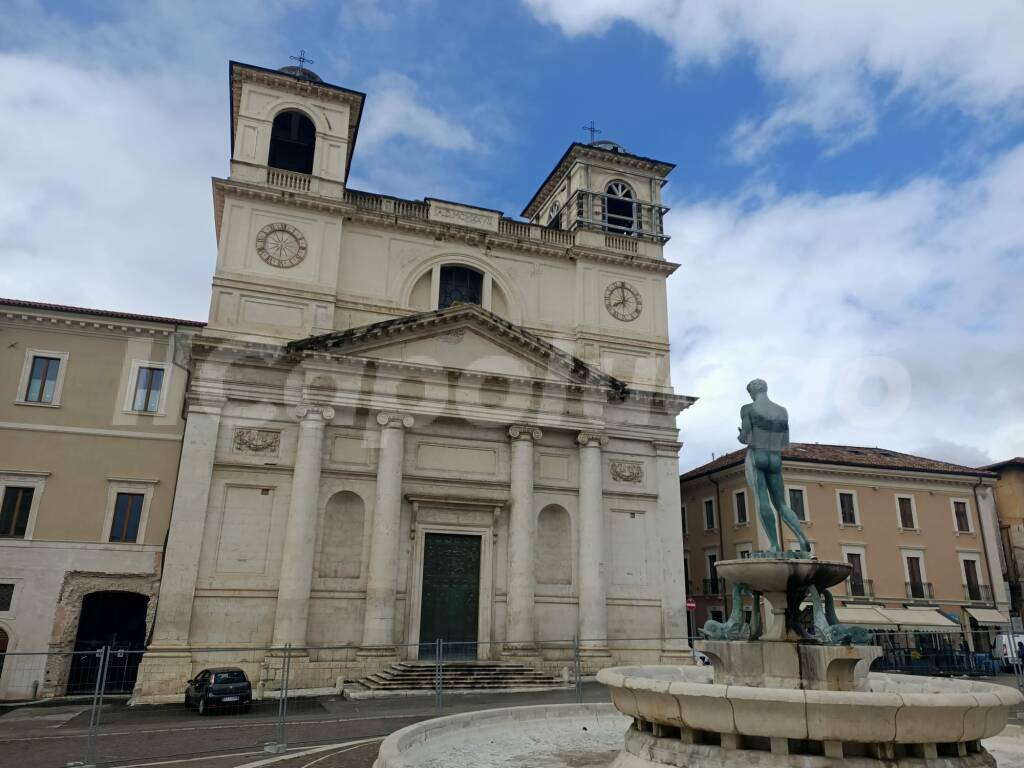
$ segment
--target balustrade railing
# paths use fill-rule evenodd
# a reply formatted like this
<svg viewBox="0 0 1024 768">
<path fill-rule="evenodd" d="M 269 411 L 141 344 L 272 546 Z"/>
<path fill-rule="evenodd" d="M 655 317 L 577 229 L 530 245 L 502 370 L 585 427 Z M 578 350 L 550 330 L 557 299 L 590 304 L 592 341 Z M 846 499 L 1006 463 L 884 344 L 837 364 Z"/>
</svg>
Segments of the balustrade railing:
<svg viewBox="0 0 1024 768">
<path fill-rule="evenodd" d="M 912 581 L 905 583 L 907 597 L 913 599 L 931 600 L 934 596 L 931 582 Z"/>
<path fill-rule="evenodd" d="M 993 598 L 990 586 L 981 584 L 965 584 L 964 589 L 965 599 L 974 602 L 991 602 Z"/>
<path fill-rule="evenodd" d="M 295 191 L 308 192 L 311 187 L 311 181 L 312 177 L 310 175 L 270 167 L 268 171 L 267 181 L 270 185 Z"/>
</svg>

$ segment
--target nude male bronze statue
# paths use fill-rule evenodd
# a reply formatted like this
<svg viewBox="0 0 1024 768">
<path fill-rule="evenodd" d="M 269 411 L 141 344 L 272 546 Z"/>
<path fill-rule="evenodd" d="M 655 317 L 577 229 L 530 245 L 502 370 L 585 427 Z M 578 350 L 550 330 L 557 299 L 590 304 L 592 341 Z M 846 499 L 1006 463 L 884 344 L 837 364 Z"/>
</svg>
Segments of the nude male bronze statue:
<svg viewBox="0 0 1024 768">
<path fill-rule="evenodd" d="M 747 390 L 753 402 L 742 406 L 738 441 L 748 446 L 745 464 L 747 482 L 755 492 L 758 518 L 770 544 L 770 551 L 781 551 L 773 507 L 778 511 L 782 521 L 798 537 L 801 551 L 810 554 L 810 543 L 803 531 L 799 519 L 786 502 L 782 471 L 781 451 L 789 445 L 788 413 L 785 408 L 771 401 L 767 395 L 767 385 L 764 380 L 756 379 L 747 384 Z"/>
</svg>

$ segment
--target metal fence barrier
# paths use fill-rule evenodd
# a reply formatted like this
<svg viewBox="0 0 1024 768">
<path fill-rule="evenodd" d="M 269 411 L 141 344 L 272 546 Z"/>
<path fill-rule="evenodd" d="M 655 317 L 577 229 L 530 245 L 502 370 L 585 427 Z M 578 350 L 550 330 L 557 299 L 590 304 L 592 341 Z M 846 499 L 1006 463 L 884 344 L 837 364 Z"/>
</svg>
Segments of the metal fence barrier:
<svg viewBox="0 0 1024 768">
<path fill-rule="evenodd" d="M 35 736 L 45 736 L 34 749 L 45 749 L 47 765 L 110 766 L 214 754 L 257 755 L 316 745 L 380 738 L 414 721 L 446 714 L 503 706 L 609 700 L 607 692 L 585 672 L 628 654 L 628 663 L 658 663 L 667 640 L 662 638 L 617 638 L 604 641 L 609 655 L 595 660 L 587 654 L 595 643 L 577 638 L 539 642 L 534 656 L 502 656 L 500 643 L 433 642 L 396 647 L 399 663 L 391 656 L 380 660 L 377 673 L 340 673 L 374 657 L 353 646 L 193 648 L 179 654 L 108 647 L 72 653 L 10 653 L 0 656 L 0 715 L 21 709 L 19 718 L 0 717 L 0 765 L 15 764 L 16 749 Z M 884 652 L 871 669 L 911 674 L 988 676 L 1012 673 L 1019 687 L 1024 687 L 1021 659 L 970 651 L 961 632 L 873 632 L 874 641 Z M 249 686 L 228 682 L 217 696 L 201 686 L 211 679 L 234 680 L 241 669 Z M 388 697 L 391 682 L 402 686 L 403 674 L 421 695 Z M 502 670 L 514 670 L 525 682 L 508 689 L 497 687 Z M 40 708 L 39 725 L 22 709 L 42 702 L 61 706 Z M 148 696 L 148 704 L 135 702 L 142 693 L 161 690 L 160 697 Z M 694 653 L 695 664 L 705 661 Z"/>
</svg>

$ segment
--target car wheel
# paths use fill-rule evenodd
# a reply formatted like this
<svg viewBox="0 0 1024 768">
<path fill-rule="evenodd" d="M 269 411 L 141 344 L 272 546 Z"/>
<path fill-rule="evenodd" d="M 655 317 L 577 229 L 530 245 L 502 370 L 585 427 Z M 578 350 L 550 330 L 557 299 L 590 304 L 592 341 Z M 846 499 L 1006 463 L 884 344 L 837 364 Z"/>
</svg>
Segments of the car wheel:
<svg viewBox="0 0 1024 768">
<path fill-rule="evenodd" d="M 199 699 L 198 704 L 198 713 L 201 715 L 207 715 L 208 711 L 207 704 L 205 696 Z"/>
</svg>

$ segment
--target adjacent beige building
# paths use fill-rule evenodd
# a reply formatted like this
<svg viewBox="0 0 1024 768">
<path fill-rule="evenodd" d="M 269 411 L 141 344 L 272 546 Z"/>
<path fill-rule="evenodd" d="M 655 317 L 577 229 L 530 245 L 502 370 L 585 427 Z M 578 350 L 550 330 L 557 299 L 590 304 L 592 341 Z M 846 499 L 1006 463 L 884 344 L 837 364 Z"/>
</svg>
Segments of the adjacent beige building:
<svg viewBox="0 0 1024 768">
<path fill-rule="evenodd" d="M 1008 584 L 1013 611 L 1018 616 L 1024 615 L 1024 541 L 1024 457 L 1015 457 L 982 468 L 997 473 L 998 477 L 994 490 L 995 502 L 1001 529 L 1006 580 Z"/>
<path fill-rule="evenodd" d="M 877 448 L 795 443 L 782 453 L 786 494 L 819 558 L 849 561 L 854 567 L 852 578 L 835 589 L 841 619 L 885 629 L 974 629 L 977 636 L 1008 623 L 1008 599 L 1000 556 L 999 526 L 995 509 L 996 473 Z M 757 524 L 754 499 L 743 474 L 744 448 L 686 473 L 680 478 L 685 534 L 686 573 L 697 608 L 691 615 L 691 630 L 701 626 L 709 618 L 723 618 L 732 608 L 731 587 L 717 579 L 715 561 L 743 557 L 768 547 Z M 784 528 L 785 547 L 797 549 L 796 537 Z"/>
<path fill-rule="evenodd" d="M 110 643 L 120 648 L 141 648 L 152 625 L 164 543 L 169 523 L 183 430 L 182 403 L 188 375 L 182 365 L 183 339 L 198 330 L 201 323 L 0 299 L 0 630 L 0 651 L 9 651 L 0 670 L 0 698 L 18 698 L 91 688 L 93 668 L 85 655 L 68 655 Z M 49 652 L 51 656 L 24 656 Z"/>
</svg>

